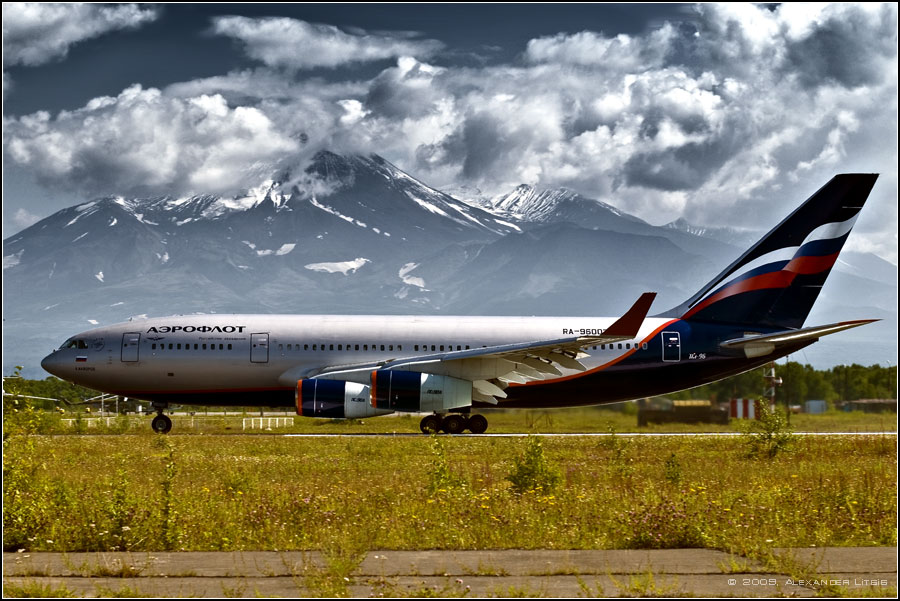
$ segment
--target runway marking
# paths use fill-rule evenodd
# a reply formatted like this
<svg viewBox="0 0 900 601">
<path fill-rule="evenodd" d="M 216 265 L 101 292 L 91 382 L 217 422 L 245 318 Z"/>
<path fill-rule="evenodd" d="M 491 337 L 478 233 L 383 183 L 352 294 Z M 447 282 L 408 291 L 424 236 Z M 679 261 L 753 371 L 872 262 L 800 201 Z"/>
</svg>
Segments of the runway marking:
<svg viewBox="0 0 900 601">
<path fill-rule="evenodd" d="M 726 437 L 743 436 L 741 432 L 694 433 L 610 433 L 509 433 L 461 434 L 449 435 L 455 437 L 526 437 L 530 436 L 551 437 L 608 437 L 612 436 L 631 437 Z M 418 437 L 431 436 L 430 434 L 414 433 L 354 433 L 350 434 L 334 433 L 290 433 L 277 436 L 290 437 L 317 438 L 344 437 L 362 438 L 369 437 Z M 792 435 L 803 436 L 896 436 L 898 432 L 793 432 Z"/>
</svg>

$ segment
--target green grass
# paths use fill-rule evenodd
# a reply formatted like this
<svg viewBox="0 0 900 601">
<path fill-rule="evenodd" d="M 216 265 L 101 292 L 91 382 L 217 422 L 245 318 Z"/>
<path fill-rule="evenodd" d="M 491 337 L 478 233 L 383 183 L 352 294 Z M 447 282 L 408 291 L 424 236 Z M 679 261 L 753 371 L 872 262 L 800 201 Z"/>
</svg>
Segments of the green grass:
<svg viewBox="0 0 900 601">
<path fill-rule="evenodd" d="M 480 410 L 489 420 L 488 433 L 541 433 L 639 432 L 643 433 L 666 432 L 739 432 L 746 420 L 732 419 L 729 425 L 709 424 L 653 424 L 643 427 L 637 427 L 636 406 L 630 403 L 608 408 L 595 407 L 534 410 Z M 401 414 L 358 420 L 330 420 L 305 418 L 286 412 L 280 415 L 294 418 L 294 426 L 272 428 L 273 433 L 329 434 L 338 433 L 419 433 L 420 415 Z M 790 424 L 795 431 L 826 432 L 864 432 L 897 431 L 896 414 L 877 414 L 832 411 L 819 415 L 798 414 L 790 416 Z M 47 434 L 107 434 L 139 433 L 150 430 L 150 416 L 130 415 L 112 419 L 108 427 L 105 422 L 91 422 L 91 414 L 42 414 L 38 431 Z M 172 416 L 174 426 L 171 435 L 194 434 L 267 433 L 264 429 L 243 429 L 243 418 L 258 417 L 258 413 L 248 413 L 244 416 L 206 413 L 201 410 L 192 416 L 188 413 L 178 413 Z"/>
<path fill-rule="evenodd" d="M 757 556 L 776 547 L 896 545 L 896 436 L 836 438 L 798 437 L 790 451 L 770 459 L 748 459 L 742 438 L 543 438 L 543 461 L 562 476 L 553 491 L 535 489 L 517 494 L 508 478 L 528 447 L 529 439 L 441 437 L 439 450 L 431 437 L 334 439 L 212 435 L 164 437 L 147 433 L 103 437 L 65 436 L 12 436 L 4 444 L 4 548 L 41 551 L 278 550 L 322 550 L 329 563 L 329 573 L 348 573 L 367 549 L 585 549 L 704 547 Z M 672 456 L 677 459 L 678 477 L 672 477 Z"/>
</svg>

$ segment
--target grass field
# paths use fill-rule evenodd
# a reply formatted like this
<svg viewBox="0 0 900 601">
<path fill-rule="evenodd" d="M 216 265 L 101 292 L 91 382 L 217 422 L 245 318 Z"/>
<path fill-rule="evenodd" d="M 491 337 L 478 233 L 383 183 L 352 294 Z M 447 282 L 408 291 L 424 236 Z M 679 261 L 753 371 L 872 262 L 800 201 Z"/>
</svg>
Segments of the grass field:
<svg viewBox="0 0 900 601">
<path fill-rule="evenodd" d="M 627 403 L 618 410 L 596 407 L 541 410 L 481 410 L 489 421 L 488 433 L 519 433 L 540 432 L 544 433 L 639 432 L 740 432 L 746 421 L 733 419 L 728 425 L 710 424 L 653 424 L 637 427 L 636 406 Z M 278 414 L 294 419 L 291 427 L 274 426 L 271 430 L 286 433 L 418 433 L 420 415 L 401 414 L 358 420 L 336 420 L 305 418 L 287 412 Z M 897 432 L 897 415 L 892 413 L 878 414 L 831 411 L 820 415 L 801 414 L 791 415 L 791 425 L 795 431 L 817 432 Z M 134 415 L 110 419 L 110 426 L 106 426 L 106 418 L 95 419 L 87 414 L 61 414 L 43 413 L 40 431 L 44 433 L 102 432 L 119 433 L 150 430 L 150 417 Z M 244 419 L 259 416 L 259 412 L 248 412 L 244 415 L 224 414 L 199 410 L 192 415 L 186 412 L 174 414 L 172 434 L 224 434 L 244 431 Z"/>
<path fill-rule="evenodd" d="M 4 548 L 54 551 L 153 550 L 321 550 L 338 559 L 374 549 L 456 549 L 553 548 L 586 549 L 705 547 L 753 555 L 777 547 L 897 545 L 897 436 L 845 437 L 794 437 L 774 458 L 748 457 L 748 440 L 743 437 L 643 439 L 615 436 L 596 438 L 464 438 L 442 437 L 319 439 L 204 434 L 193 436 L 156 436 L 148 429 L 116 436 L 18 435 L 7 437 L 4 448 Z M 371 424 L 411 432 L 417 430 L 417 418 L 381 418 L 358 424 L 325 424 L 316 431 L 364 429 Z M 568 419 L 535 416 L 533 427 L 568 431 Z M 512 427 L 501 414 L 490 416 L 494 432 Z M 618 429 L 617 421 L 608 420 L 596 429 Z"/>
</svg>

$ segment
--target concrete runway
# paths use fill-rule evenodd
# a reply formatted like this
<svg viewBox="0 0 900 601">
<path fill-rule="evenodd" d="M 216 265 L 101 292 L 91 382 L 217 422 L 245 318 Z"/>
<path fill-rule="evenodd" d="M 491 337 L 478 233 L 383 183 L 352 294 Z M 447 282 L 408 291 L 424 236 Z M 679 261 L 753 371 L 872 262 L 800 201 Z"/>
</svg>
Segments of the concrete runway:
<svg viewBox="0 0 900 601">
<path fill-rule="evenodd" d="M 784 564 L 794 566 L 794 574 L 768 572 L 757 562 L 723 552 L 701 549 L 593 551 L 557 550 L 447 551 L 372 551 L 344 571 L 317 552 L 238 552 L 4 553 L 3 570 L 4 598 L 16 587 L 63 587 L 78 596 L 121 596 L 172 597 L 337 596 L 367 597 L 378 596 L 499 596 L 585 597 L 660 596 L 755 597 L 789 596 L 810 597 L 823 594 L 868 595 L 896 598 L 897 581 L 897 547 L 776 549 Z"/>
<path fill-rule="evenodd" d="M 608 437 L 612 436 L 627 437 L 731 437 L 743 436 L 741 432 L 684 433 L 631 433 L 627 432 L 615 433 L 604 432 L 602 433 L 495 433 L 475 434 L 467 433 L 448 435 L 455 438 L 462 437 L 477 437 L 515 438 L 532 436 L 547 437 Z M 270 432 L 260 433 L 241 432 L 236 434 L 276 435 L 286 437 L 326 438 L 333 437 L 337 438 L 394 437 L 422 437 L 431 435 L 419 433 L 354 433 L 350 434 L 338 433 L 301 433 L 275 434 Z M 897 432 L 883 431 L 885 432 L 793 432 L 792 435 L 803 436 L 897 436 Z"/>
</svg>

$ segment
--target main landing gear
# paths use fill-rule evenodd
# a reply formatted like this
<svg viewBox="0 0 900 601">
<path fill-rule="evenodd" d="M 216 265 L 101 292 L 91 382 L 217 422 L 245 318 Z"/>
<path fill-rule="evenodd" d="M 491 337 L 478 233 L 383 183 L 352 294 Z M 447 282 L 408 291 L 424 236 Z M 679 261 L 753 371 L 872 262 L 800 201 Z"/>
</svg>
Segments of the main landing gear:
<svg viewBox="0 0 900 601">
<path fill-rule="evenodd" d="M 430 434 L 436 433 L 442 431 L 449 434 L 459 434 L 463 432 L 467 429 L 474 434 L 480 434 L 485 432 L 488 426 L 488 421 L 483 415 L 477 414 L 468 415 L 462 414 L 453 413 L 442 415 L 434 414 L 425 416 L 420 423 L 420 428 L 423 433 Z"/>
<path fill-rule="evenodd" d="M 153 406 L 157 413 L 156 417 L 152 420 L 151 425 L 154 432 L 161 434 L 166 434 L 172 430 L 172 422 L 170 418 L 163 413 L 163 409 L 167 408 L 167 404 L 154 404 Z"/>
</svg>

